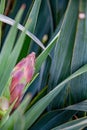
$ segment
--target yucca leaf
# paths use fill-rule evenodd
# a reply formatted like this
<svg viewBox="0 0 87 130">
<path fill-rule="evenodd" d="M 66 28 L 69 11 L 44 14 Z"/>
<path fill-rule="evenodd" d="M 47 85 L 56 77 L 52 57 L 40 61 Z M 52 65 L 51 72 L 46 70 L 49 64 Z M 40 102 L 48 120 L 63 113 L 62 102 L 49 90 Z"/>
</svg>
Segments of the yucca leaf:
<svg viewBox="0 0 87 130">
<path fill-rule="evenodd" d="M 25 21 L 27 12 L 29 11 L 30 13 L 31 6 L 33 2 L 34 4 L 34 1 L 30 0 L 31 1 L 22 0 L 20 1 L 16 0 L 11 3 L 14 4 L 12 10 L 11 10 L 9 15 L 11 15 L 9 16 L 14 18 L 16 15 L 16 14 L 20 8 L 22 4 L 25 4 L 26 6 L 23 16 L 21 21 L 22 25 L 24 21 Z M 28 15 L 29 17 L 29 12 Z"/>
<path fill-rule="evenodd" d="M 52 90 L 45 96 L 41 99 L 34 105 L 29 109 L 30 110 L 26 112 L 25 115 L 25 130 L 27 130 L 27 128 L 29 128 L 35 121 L 45 109 L 49 104 L 50 102 L 51 104 L 51 102 L 59 93 L 62 89 L 63 89 L 64 85 L 65 84 L 74 78 L 86 72 L 87 72 L 87 65 L 86 65 L 82 67 L 66 79 L 57 86 Z"/>
<path fill-rule="evenodd" d="M 45 34 L 47 36 L 47 40 L 46 40 L 45 44 L 47 44 L 47 42 L 52 34 L 53 32 L 53 23 L 52 12 L 50 2 L 49 0 L 48 1 L 44 1 L 42 0 L 40 9 L 38 18 L 37 23 L 37 25 L 35 29 L 35 35 L 42 41 L 44 40 L 42 40 Z M 32 42 L 30 47 L 29 48 L 29 52 L 35 51 L 37 54 L 38 55 L 40 50 L 39 46 L 38 46 L 34 44 L 36 43 Z"/>
<path fill-rule="evenodd" d="M 55 45 L 58 38 L 59 37 L 59 33 L 56 34 L 56 36 L 53 38 L 52 41 L 49 43 L 49 45 L 45 48 L 45 50 L 36 58 L 35 71 L 37 73 L 40 69 L 42 65 L 42 63 L 46 60 L 47 56 L 48 56 L 52 49 Z M 31 88 L 34 94 L 36 91 L 38 86 L 39 79 L 37 79 L 37 82 L 35 84 L 33 84 L 33 86 L 30 86 L 33 87 Z M 32 88 L 33 88 L 33 89 Z"/>
<path fill-rule="evenodd" d="M 71 117 L 72 119 L 72 117 L 75 113 L 75 111 L 67 111 L 59 112 L 59 110 L 57 110 L 49 112 L 41 117 L 30 129 L 31 130 L 35 130 L 36 127 L 38 130 L 48 130 L 53 129 L 51 128 L 58 126 L 56 125 L 60 125 L 64 123 L 70 119 Z"/>
<path fill-rule="evenodd" d="M 24 130 L 24 124 L 25 126 L 24 117 L 22 111 L 18 111 L 17 114 L 14 115 L 14 117 L 13 119 L 11 115 L 9 119 L 8 117 L 7 123 L 6 121 L 5 123 L 0 129 L 3 130 L 10 130 L 19 129 L 17 130 L 21 129 L 19 130 Z"/>
<path fill-rule="evenodd" d="M 39 74 L 38 72 L 34 77 L 31 82 L 30 82 L 25 86 L 23 94 L 24 93 L 25 93 L 29 87 L 34 81 L 38 76 Z"/>
<path fill-rule="evenodd" d="M 1 0 L 0 3 L 0 14 L 3 14 L 4 12 L 4 11 L 6 0 Z M 2 23 L 0 21 L 0 44 L 1 46 L 1 41 L 2 29 Z"/>
<path fill-rule="evenodd" d="M 26 35 L 27 35 L 36 43 L 44 50 L 45 48 L 41 41 L 32 33 L 28 30 L 25 31 Z M 13 19 L 1 14 L 0 15 L 0 21 L 1 21 L 9 25 L 13 26 L 15 22 L 15 20 L 13 20 Z M 24 31 L 25 27 L 20 24 L 19 23 L 17 27 L 20 31 Z"/>
<path fill-rule="evenodd" d="M 15 40 L 17 32 L 17 25 L 21 18 L 24 10 L 23 6 L 22 6 L 19 12 L 16 17 L 16 21 L 14 25 L 10 30 L 8 35 L 7 36 L 2 49 L 0 56 L 0 67 L 1 65 L 0 70 L 0 79 L 1 79 L 5 70 L 7 66 L 7 64 L 8 58 L 11 53 Z"/>
<path fill-rule="evenodd" d="M 39 74 L 31 84 L 30 84 L 28 89 L 25 94 L 27 94 L 27 93 L 31 95 L 32 95 L 33 98 L 36 93 L 38 89 L 39 76 Z"/>
<path fill-rule="evenodd" d="M 35 1 L 31 11 L 29 15 L 30 24 L 29 25 L 28 30 L 33 33 L 34 33 L 34 32 L 36 25 L 38 17 L 40 7 L 41 3 L 41 0 L 36 0 L 38 1 Z M 31 46 L 30 41 L 31 43 L 31 39 L 27 36 L 25 38 L 25 42 L 24 40 L 25 43 L 22 48 L 21 53 L 19 57 L 19 59 L 20 59 L 27 55 L 29 50 L 29 46 Z"/>
<path fill-rule="evenodd" d="M 48 83 L 47 84 L 48 81 L 50 68 L 52 59 L 49 55 L 44 63 L 43 61 L 42 67 L 41 65 L 39 80 L 38 85 L 38 92 L 44 88 Z"/>
<path fill-rule="evenodd" d="M 61 19 L 65 12 L 68 2 L 68 0 L 61 0 L 63 1 L 54 0 L 56 1 L 50 0 L 51 7 L 53 16 L 52 15 L 54 23 L 54 27 L 56 28 Z"/>
<path fill-rule="evenodd" d="M 78 12 L 79 0 L 75 1 L 76 0 L 70 0 L 67 8 L 63 22 L 61 28 L 61 30 L 59 38 L 55 47 L 54 56 L 52 62 L 50 73 L 50 77 L 48 86 L 48 91 L 52 90 L 56 85 L 62 81 L 68 76 L 70 75 L 70 68 L 72 55 L 74 42 L 76 28 L 76 24 L 78 16 Z M 50 108 L 57 108 L 59 104 L 63 105 L 62 103 L 63 101 L 64 103 L 64 99 L 61 99 L 60 101 L 63 100 L 62 102 L 59 102 L 59 97 L 58 96 L 55 100 L 55 102 L 53 101 L 50 106 Z M 64 87 L 64 91 L 63 89 L 61 94 L 60 92 L 60 97 L 62 97 L 62 93 L 64 97 L 66 93 L 64 95 L 65 89 Z M 74 12 L 76 13 L 73 13 Z"/>
<path fill-rule="evenodd" d="M 18 108 L 15 111 L 13 114 L 9 116 L 8 120 L 6 122 L 2 127 L 0 128 L 1 130 L 13 129 L 15 127 L 15 130 L 17 127 L 16 127 L 16 124 L 19 124 L 18 127 L 20 127 L 21 128 L 22 125 L 23 125 L 23 127 L 24 127 L 25 121 L 24 121 L 24 115 L 23 115 L 25 110 L 29 102 L 30 102 L 31 99 L 31 95 L 27 95 L 24 99 Z M 21 122 L 23 120 L 23 122 L 22 122 L 23 124 L 20 124 L 19 122 Z M 23 129 L 24 130 L 24 128 Z M 22 119 L 21 119 L 22 118 Z M 18 122 L 18 123 L 17 122 Z"/>
<path fill-rule="evenodd" d="M 87 117 L 84 117 L 73 121 L 71 121 L 62 125 L 52 129 L 53 130 L 81 130 L 87 126 Z"/>
<path fill-rule="evenodd" d="M 35 95 L 35 97 L 30 103 L 27 107 L 27 110 L 31 108 L 29 107 L 31 107 L 39 100 L 46 95 L 47 91 L 47 86 L 43 88 L 37 95 L 36 97 Z"/>
<path fill-rule="evenodd" d="M 64 110 L 71 110 L 82 111 L 87 112 L 87 100 L 85 100 L 76 104 L 71 105 L 63 109 Z"/>
<path fill-rule="evenodd" d="M 1 84 L 0 89 L 1 90 L 0 93 L 3 93 L 1 92 L 2 90 L 5 86 L 6 82 L 4 82 L 5 76 L 4 78 L 5 69 L 9 69 L 7 68 L 8 66 L 6 65 L 8 65 L 7 61 L 8 63 L 8 57 L 9 57 L 13 47 L 17 32 L 17 25 L 19 21 L 20 20 L 24 10 L 24 8 L 22 7 L 19 12 L 16 18 L 17 21 L 14 25 L 9 32 L 8 36 L 7 37 L 2 50 L 0 56 L 0 67 L 1 65 L 0 70 L 0 75 L 1 81 L 3 77 L 3 84 L 2 82 L 3 86 Z"/>
<path fill-rule="evenodd" d="M 1 96 L 3 96 L 7 98 L 9 101 L 10 97 L 10 89 L 9 89 L 12 79 L 12 78 L 11 76 L 3 89 Z"/>
<path fill-rule="evenodd" d="M 15 103 L 16 103 L 17 99 L 16 99 L 9 108 L 6 113 L 3 117 L 1 121 L 0 122 L 0 128 L 5 124 L 8 119 L 13 108 Z"/>
<path fill-rule="evenodd" d="M 57 35 L 53 38 L 49 44 L 41 54 L 37 57 L 36 62 L 35 69 L 36 67 L 36 74 L 40 69 L 43 62 L 44 62 L 51 50 L 54 46 L 55 45 L 58 38 L 59 38 L 59 33 L 61 32 L 57 33 Z"/>
<path fill-rule="evenodd" d="M 5 4 L 6 0 L 1 0 L 0 3 L 0 14 L 3 14 L 5 6 Z"/>
<path fill-rule="evenodd" d="M 71 65 L 71 69 L 72 73 L 76 71 L 78 68 L 87 63 L 87 2 L 86 0 L 82 1 L 84 0 L 80 0 L 79 11 L 78 17 L 78 21 L 76 35 L 74 48 L 73 53 L 72 61 Z M 87 74 L 80 76 L 77 78 L 71 81 L 70 88 L 72 101 L 71 103 L 76 103 L 81 101 L 87 99 L 87 93 L 86 95 L 87 87 L 87 82 L 86 77 L 87 79 Z M 82 16 L 83 14 L 83 18 Z"/>
<path fill-rule="evenodd" d="M 20 54 L 20 52 L 22 48 L 26 34 L 25 33 L 28 28 L 30 25 L 29 20 L 30 22 L 29 18 L 26 23 L 24 33 L 23 31 L 17 41 L 16 45 L 15 45 L 13 50 L 8 59 L 7 66 L 2 77 L 0 84 L 1 88 L 0 86 L 0 93 L 1 93 L 3 88 L 4 88 L 5 85 L 12 70 L 17 61 L 18 58 Z M 38 2 L 35 2 L 35 7 L 36 5 L 38 9 L 37 3 Z"/>
</svg>

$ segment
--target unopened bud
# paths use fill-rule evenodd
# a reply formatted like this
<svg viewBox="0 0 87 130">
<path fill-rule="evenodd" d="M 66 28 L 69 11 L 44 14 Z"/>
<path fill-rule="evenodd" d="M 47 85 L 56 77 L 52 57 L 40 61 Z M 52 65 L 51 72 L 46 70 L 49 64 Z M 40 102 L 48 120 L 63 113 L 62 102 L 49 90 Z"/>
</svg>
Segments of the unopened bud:
<svg viewBox="0 0 87 130">
<path fill-rule="evenodd" d="M 10 104 L 12 104 L 15 100 L 16 98 L 17 100 L 14 106 L 14 109 L 17 108 L 20 103 L 21 100 L 23 95 L 22 95 L 24 87 L 27 86 L 25 85 L 31 81 L 34 74 L 35 66 L 34 68 L 35 64 L 35 53 L 33 52 L 30 54 L 25 58 L 18 63 L 13 70 L 11 74 L 12 80 L 10 86 Z"/>
</svg>

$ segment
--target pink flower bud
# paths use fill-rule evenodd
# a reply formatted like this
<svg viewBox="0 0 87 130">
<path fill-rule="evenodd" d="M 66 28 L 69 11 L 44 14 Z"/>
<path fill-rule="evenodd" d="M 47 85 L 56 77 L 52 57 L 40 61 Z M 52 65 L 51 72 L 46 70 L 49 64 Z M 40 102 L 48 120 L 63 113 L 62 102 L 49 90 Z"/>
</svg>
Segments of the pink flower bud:
<svg viewBox="0 0 87 130">
<path fill-rule="evenodd" d="M 22 92 L 23 94 L 23 90 L 26 85 L 26 84 L 30 82 L 34 74 L 35 66 L 34 68 L 35 64 L 35 53 L 33 52 L 30 54 L 25 58 L 18 63 L 13 70 L 11 74 L 12 78 L 12 79 L 10 87 L 10 104 L 12 104 L 15 100 L 16 98 L 17 100 L 14 106 L 14 109 L 17 108 L 20 103 L 21 100 L 23 95 Z"/>
</svg>

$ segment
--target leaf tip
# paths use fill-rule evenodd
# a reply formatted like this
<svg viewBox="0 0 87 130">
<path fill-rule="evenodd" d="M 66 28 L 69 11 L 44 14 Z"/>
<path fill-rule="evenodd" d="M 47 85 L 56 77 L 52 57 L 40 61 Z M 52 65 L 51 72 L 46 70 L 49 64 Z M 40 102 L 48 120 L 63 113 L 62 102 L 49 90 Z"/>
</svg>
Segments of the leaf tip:
<svg viewBox="0 0 87 130">
<path fill-rule="evenodd" d="M 22 4 L 21 8 L 24 10 L 26 8 L 26 4 Z"/>
</svg>

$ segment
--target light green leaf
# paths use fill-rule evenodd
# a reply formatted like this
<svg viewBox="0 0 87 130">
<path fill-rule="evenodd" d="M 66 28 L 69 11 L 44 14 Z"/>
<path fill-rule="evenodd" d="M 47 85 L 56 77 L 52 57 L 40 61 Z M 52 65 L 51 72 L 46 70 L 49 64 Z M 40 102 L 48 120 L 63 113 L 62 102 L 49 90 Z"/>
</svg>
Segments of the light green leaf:
<svg viewBox="0 0 87 130">
<path fill-rule="evenodd" d="M 10 89 L 9 89 L 12 79 L 12 77 L 10 77 L 7 83 L 2 92 L 2 96 L 6 97 L 9 101 L 10 98 Z"/>
<path fill-rule="evenodd" d="M 29 21 L 30 21 L 28 29 L 30 32 L 34 33 L 34 32 L 36 25 L 38 17 L 40 7 L 41 3 L 41 0 L 36 0 L 38 1 L 35 1 L 33 6 L 30 12 L 29 17 Z M 19 59 L 20 59 L 27 55 L 29 50 L 29 47 L 32 45 L 30 44 L 31 40 L 30 37 L 26 36 L 25 39 L 24 43 L 26 44 L 23 44 L 23 45 L 20 56 L 19 55 Z"/>
<path fill-rule="evenodd" d="M 3 14 L 4 12 L 4 11 L 6 0 L 1 0 L 0 3 L 0 14 Z M 0 44 L 1 46 L 1 42 L 2 30 L 2 23 L 0 21 Z"/>
<path fill-rule="evenodd" d="M 45 48 L 42 42 L 32 33 L 28 30 L 25 31 L 26 35 L 28 35 L 36 44 L 37 42 L 37 46 L 38 44 L 44 51 Z M 13 20 L 13 19 L 1 14 L 0 15 L 0 21 L 1 21 L 9 25 L 13 26 L 15 22 L 15 20 Z M 19 23 L 17 27 L 20 31 L 24 31 L 25 27 L 20 24 Z"/>
<path fill-rule="evenodd" d="M 14 44 L 17 32 L 17 25 L 21 18 L 24 10 L 24 8 L 21 8 L 16 17 L 16 22 L 12 28 L 10 29 L 9 34 L 8 34 L 6 39 L 4 43 L 4 45 L 1 52 L 0 57 L 0 79 L 2 79 L 3 75 L 5 72 L 5 70 L 7 67 L 8 58 L 10 55 Z M 1 89 L 3 87 L 1 86 L 0 86 Z M 5 86 L 4 82 L 3 80 L 3 83 Z"/>
<path fill-rule="evenodd" d="M 16 63 L 21 51 L 23 44 L 25 39 L 26 33 L 25 33 L 28 28 L 29 28 L 30 24 L 29 21 L 31 20 L 28 19 L 25 26 L 25 30 L 22 32 L 17 41 L 16 45 L 15 45 L 13 50 L 8 59 L 7 64 L 6 62 L 7 66 L 8 67 L 6 67 L 0 82 L 0 93 L 2 93 L 2 89 L 3 89 L 8 79 L 13 68 Z M 39 7 L 37 5 L 37 2 L 35 2 L 35 6 Z"/>
<path fill-rule="evenodd" d="M 1 130 L 4 130 L 11 129 L 11 130 L 15 127 L 16 130 L 16 123 L 18 126 L 17 125 L 18 129 L 20 127 L 21 128 L 22 126 L 23 130 L 24 130 L 25 121 L 24 118 L 24 112 L 27 106 L 31 99 L 31 95 L 27 95 L 22 102 L 19 107 L 15 110 L 13 114 L 10 115 L 8 119 L 2 127 L 1 125 Z M 24 121 L 22 123 L 24 124 L 20 124 L 21 121 Z"/>
<path fill-rule="evenodd" d="M 4 12 L 5 4 L 6 0 L 1 0 L 0 3 L 0 14 L 3 14 Z"/>
<path fill-rule="evenodd" d="M 10 116 L 10 114 L 13 108 L 15 103 L 16 103 L 17 99 L 16 99 L 9 108 L 6 112 L 2 119 L 1 118 L 0 124 L 0 128 L 4 125 Z"/>
<path fill-rule="evenodd" d="M 27 110 L 31 107 L 39 100 L 46 95 L 47 91 L 47 86 L 43 88 L 37 95 L 38 96 L 34 96 L 36 97 L 32 100 L 27 108 Z"/>
</svg>

